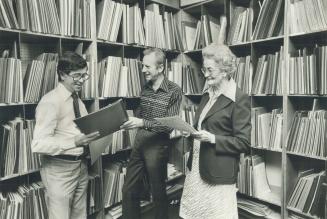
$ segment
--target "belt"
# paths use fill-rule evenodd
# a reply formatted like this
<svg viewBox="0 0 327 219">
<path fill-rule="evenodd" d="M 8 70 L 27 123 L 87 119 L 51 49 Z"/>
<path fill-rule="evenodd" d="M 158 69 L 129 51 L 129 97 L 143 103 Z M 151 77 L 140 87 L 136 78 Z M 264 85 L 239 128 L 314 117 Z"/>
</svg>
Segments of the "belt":
<svg viewBox="0 0 327 219">
<path fill-rule="evenodd" d="M 87 146 L 83 147 L 83 152 L 82 154 L 77 156 L 73 155 L 58 155 L 52 156 L 55 158 L 61 159 L 65 160 L 76 161 L 84 159 L 86 159 L 89 154 L 90 154 L 89 148 L 90 147 Z"/>
<path fill-rule="evenodd" d="M 52 156 L 53 158 L 64 159 L 62 160 L 76 161 L 84 159 L 86 159 L 86 155 L 84 154 L 78 156 L 70 155 L 58 155 Z"/>
</svg>

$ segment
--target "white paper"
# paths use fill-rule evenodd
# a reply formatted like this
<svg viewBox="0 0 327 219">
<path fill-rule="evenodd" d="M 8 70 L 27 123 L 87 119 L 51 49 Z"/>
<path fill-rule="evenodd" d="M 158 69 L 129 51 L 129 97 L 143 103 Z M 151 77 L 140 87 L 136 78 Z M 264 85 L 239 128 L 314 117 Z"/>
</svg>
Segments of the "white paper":
<svg viewBox="0 0 327 219">
<path fill-rule="evenodd" d="M 192 126 L 188 123 L 183 120 L 179 117 L 177 116 L 172 116 L 174 117 L 155 118 L 155 120 L 156 120 L 162 124 L 162 125 L 179 130 L 180 131 L 184 131 L 192 134 L 193 133 L 197 132 L 197 130 Z"/>
</svg>

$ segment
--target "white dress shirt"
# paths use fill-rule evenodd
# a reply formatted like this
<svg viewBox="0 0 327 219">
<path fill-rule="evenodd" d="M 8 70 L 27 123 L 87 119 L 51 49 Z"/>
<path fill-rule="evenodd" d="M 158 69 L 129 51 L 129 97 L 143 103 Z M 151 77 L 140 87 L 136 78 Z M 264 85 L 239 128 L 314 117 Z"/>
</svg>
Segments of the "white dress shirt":
<svg viewBox="0 0 327 219">
<path fill-rule="evenodd" d="M 75 117 L 73 106 L 73 99 L 71 96 L 72 93 L 68 90 L 65 87 L 61 82 L 55 89 L 43 96 L 36 109 L 36 122 L 32 144 L 32 152 L 41 154 L 56 155 L 60 154 L 73 155 L 79 156 L 83 153 L 83 147 L 76 147 L 75 142 L 75 137 L 82 134 L 73 121 Z M 82 101 L 79 98 L 79 105 L 81 116 L 88 115 L 87 111 Z"/>
</svg>

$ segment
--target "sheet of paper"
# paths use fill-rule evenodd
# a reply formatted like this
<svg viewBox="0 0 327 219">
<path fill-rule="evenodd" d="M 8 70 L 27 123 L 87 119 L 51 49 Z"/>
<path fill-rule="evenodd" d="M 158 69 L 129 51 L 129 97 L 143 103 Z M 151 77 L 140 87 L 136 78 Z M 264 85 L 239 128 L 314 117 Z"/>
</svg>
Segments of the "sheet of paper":
<svg viewBox="0 0 327 219">
<path fill-rule="evenodd" d="M 174 117 L 155 118 L 155 120 L 159 121 L 162 125 L 179 130 L 179 131 L 183 131 L 191 133 L 197 132 L 197 130 L 192 126 L 188 123 L 183 120 L 179 117 L 177 116 L 172 116 Z"/>
<path fill-rule="evenodd" d="M 109 145 L 113 143 L 112 142 L 113 134 L 111 134 L 106 136 L 95 140 L 90 143 L 89 147 L 90 151 L 91 163 L 92 164 L 98 159 Z"/>
</svg>

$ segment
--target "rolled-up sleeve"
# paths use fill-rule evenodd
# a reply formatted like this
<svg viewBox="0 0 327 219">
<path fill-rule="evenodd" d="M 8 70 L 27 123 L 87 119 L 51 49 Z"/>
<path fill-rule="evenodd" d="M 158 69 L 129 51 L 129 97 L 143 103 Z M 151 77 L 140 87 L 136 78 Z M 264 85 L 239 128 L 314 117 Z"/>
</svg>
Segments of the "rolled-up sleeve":
<svg viewBox="0 0 327 219">
<path fill-rule="evenodd" d="M 233 128 L 233 132 L 231 136 L 215 135 L 215 148 L 218 153 L 239 154 L 248 152 L 250 148 L 251 126 L 251 118 L 250 99 L 247 94 L 243 94 L 235 104 L 234 108 L 232 112 L 231 119 Z"/>
<path fill-rule="evenodd" d="M 32 152 L 36 153 L 52 155 L 56 155 L 61 153 L 69 149 L 76 147 L 75 142 L 75 137 L 67 137 L 60 135 L 55 134 L 55 128 L 56 130 L 58 120 L 57 115 L 58 110 L 56 105 L 50 102 L 43 102 L 41 101 L 38 106 L 36 110 L 36 122 L 31 148 L 32 148 Z"/>
</svg>

